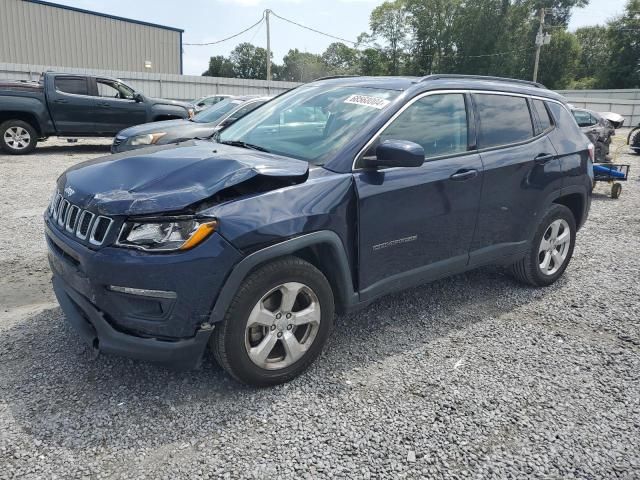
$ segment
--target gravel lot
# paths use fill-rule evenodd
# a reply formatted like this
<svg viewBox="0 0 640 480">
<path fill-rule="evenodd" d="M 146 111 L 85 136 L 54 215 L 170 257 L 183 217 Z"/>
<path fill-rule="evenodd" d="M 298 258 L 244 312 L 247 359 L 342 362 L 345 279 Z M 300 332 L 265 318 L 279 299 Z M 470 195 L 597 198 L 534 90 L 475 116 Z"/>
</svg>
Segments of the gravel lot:
<svg viewBox="0 0 640 480">
<path fill-rule="evenodd" d="M 209 357 L 199 371 L 179 373 L 148 364 L 103 355 L 94 360 L 64 320 L 50 289 L 41 218 L 58 174 L 78 161 L 108 153 L 108 140 L 81 140 L 77 145 L 51 139 L 29 157 L 0 156 L 0 305 L 0 478 L 45 478 L 375 478 L 639 478 L 640 463 L 640 157 L 622 154 L 618 160 L 632 163 L 632 176 L 616 202 L 607 197 L 605 186 L 597 187 L 588 223 L 579 234 L 574 258 L 564 278 L 552 287 L 538 290 L 519 286 L 499 268 L 484 269 L 393 295 L 356 314 L 340 317 L 326 351 L 307 374 L 285 386 L 260 390 L 243 387 L 229 379 Z"/>
</svg>

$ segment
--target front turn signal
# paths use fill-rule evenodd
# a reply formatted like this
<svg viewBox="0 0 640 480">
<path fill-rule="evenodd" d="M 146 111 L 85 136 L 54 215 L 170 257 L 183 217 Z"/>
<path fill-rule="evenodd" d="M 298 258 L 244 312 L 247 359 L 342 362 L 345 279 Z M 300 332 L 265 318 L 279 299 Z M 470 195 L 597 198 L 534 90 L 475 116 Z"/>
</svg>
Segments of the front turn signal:
<svg viewBox="0 0 640 480">
<path fill-rule="evenodd" d="M 207 238 L 215 231 L 218 224 L 219 223 L 215 220 L 209 222 L 200 224 L 197 229 L 179 248 L 179 250 L 188 250 L 195 247 L 201 243 Z"/>
</svg>

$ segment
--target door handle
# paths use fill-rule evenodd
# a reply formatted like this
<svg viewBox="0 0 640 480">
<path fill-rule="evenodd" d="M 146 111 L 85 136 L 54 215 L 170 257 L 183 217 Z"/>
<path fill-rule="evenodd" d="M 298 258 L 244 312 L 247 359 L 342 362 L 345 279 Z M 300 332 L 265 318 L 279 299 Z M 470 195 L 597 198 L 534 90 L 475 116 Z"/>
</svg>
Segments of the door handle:
<svg viewBox="0 0 640 480">
<path fill-rule="evenodd" d="M 108 107 L 111 106 L 107 103 L 103 102 L 99 102 L 98 101 L 97 106 L 104 107 Z"/>
<path fill-rule="evenodd" d="M 65 104 L 69 102 L 65 99 L 57 99 L 53 101 L 55 102 L 53 103 L 61 104 Z"/>
<path fill-rule="evenodd" d="M 542 165 L 555 158 L 555 155 L 546 153 L 541 153 L 534 158 L 534 162 L 539 165 Z"/>
<path fill-rule="evenodd" d="M 476 177 L 478 173 L 476 169 L 463 169 L 458 171 L 450 176 L 450 179 L 456 181 L 462 181 L 470 179 Z"/>
</svg>

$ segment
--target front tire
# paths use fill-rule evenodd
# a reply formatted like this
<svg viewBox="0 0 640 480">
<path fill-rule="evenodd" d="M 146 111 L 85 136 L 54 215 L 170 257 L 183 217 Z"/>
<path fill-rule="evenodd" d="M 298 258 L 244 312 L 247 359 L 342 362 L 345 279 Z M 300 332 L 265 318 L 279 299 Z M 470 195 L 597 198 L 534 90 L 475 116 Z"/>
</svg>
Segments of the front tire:
<svg viewBox="0 0 640 480">
<path fill-rule="evenodd" d="M 575 243 L 576 231 L 575 219 L 570 209 L 562 205 L 554 204 L 549 209 L 540 222 L 532 240 L 528 253 L 519 261 L 512 265 L 512 273 L 516 279 L 526 284 L 539 287 L 551 285 L 563 274 L 569 263 L 573 253 Z"/>
<path fill-rule="evenodd" d="M 267 386 L 287 382 L 307 369 L 320 353 L 332 328 L 334 313 L 334 297 L 329 283 L 324 275 L 313 265 L 296 257 L 286 257 L 260 267 L 248 276 L 240 288 L 229 307 L 223 320 L 215 328 L 211 343 L 215 359 L 230 375 L 241 382 L 256 386 Z"/>
<path fill-rule="evenodd" d="M 27 154 L 33 151 L 36 147 L 38 139 L 38 135 L 35 129 L 29 124 L 21 120 L 9 120 L 0 124 L 0 148 L 5 152 L 9 154 L 18 155 Z"/>
</svg>

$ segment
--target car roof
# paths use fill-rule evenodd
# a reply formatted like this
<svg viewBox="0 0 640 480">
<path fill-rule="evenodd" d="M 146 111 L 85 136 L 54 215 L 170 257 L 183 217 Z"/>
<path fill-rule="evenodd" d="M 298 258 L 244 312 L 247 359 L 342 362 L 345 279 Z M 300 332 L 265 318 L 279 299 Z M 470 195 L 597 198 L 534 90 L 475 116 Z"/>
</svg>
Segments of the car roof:
<svg viewBox="0 0 640 480">
<path fill-rule="evenodd" d="M 262 99 L 269 100 L 273 97 L 269 97 L 260 95 L 243 95 L 241 96 L 236 96 L 231 98 L 231 100 L 239 100 L 245 102 L 245 101 Z"/>
<path fill-rule="evenodd" d="M 501 92 L 508 92 L 545 97 L 566 102 L 564 97 L 548 89 L 539 83 L 522 80 L 497 77 L 466 75 L 438 74 L 423 77 L 401 76 L 385 76 L 377 77 L 355 76 L 344 76 L 326 77 L 316 80 L 311 84 L 328 83 L 338 85 L 368 88 L 376 88 L 403 91 L 414 90 L 418 92 L 431 90 L 452 89 L 477 89 Z"/>
</svg>

